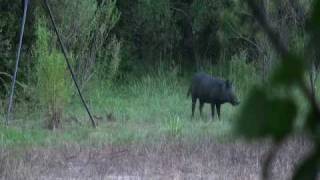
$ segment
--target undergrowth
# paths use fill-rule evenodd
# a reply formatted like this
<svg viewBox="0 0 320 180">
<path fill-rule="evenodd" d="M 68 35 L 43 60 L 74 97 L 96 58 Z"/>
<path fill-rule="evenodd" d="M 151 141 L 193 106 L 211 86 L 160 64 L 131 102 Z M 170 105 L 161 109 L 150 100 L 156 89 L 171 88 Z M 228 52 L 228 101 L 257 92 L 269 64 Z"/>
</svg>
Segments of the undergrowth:
<svg viewBox="0 0 320 180">
<path fill-rule="evenodd" d="M 54 146 L 66 143 L 76 143 L 84 145 L 99 146 L 110 144 L 153 143 L 165 140 L 169 140 L 176 139 L 192 143 L 195 143 L 204 138 L 212 138 L 218 141 L 229 141 L 234 139 L 233 124 L 242 106 L 233 107 L 228 104 L 223 105 L 221 110 L 222 118 L 219 120 L 216 115 L 214 121 L 211 120 L 211 109 L 209 104 L 204 106 L 204 115 L 201 119 L 200 117 L 197 103 L 195 118 L 191 120 L 191 99 L 187 97 L 187 90 L 190 84 L 191 76 L 181 77 L 165 72 L 159 72 L 136 78 L 128 79 L 122 82 L 107 83 L 97 80 L 91 80 L 84 90 L 84 95 L 88 102 L 90 108 L 98 124 L 97 129 L 91 128 L 89 119 L 78 97 L 75 94 L 72 99 L 66 106 L 62 128 L 53 132 L 44 128 L 44 121 L 38 110 L 23 110 L 17 103 L 16 108 L 20 110 L 14 114 L 15 119 L 8 128 L 0 124 L 0 146 L 4 147 L 25 146 Z M 256 72 L 251 72 L 255 69 L 244 63 L 244 56 L 242 55 L 233 59 L 228 67 L 229 73 L 219 73 L 218 66 L 206 71 L 210 74 L 233 80 L 237 94 L 240 98 L 240 101 L 244 101 L 249 89 L 257 81 Z M 306 104 L 297 92 L 296 97 L 297 103 L 302 103 Z M 301 108 L 300 114 L 306 113 L 305 108 Z M 301 124 L 297 120 L 297 128 Z M 3 113 L 0 117 L 4 118 Z"/>
</svg>

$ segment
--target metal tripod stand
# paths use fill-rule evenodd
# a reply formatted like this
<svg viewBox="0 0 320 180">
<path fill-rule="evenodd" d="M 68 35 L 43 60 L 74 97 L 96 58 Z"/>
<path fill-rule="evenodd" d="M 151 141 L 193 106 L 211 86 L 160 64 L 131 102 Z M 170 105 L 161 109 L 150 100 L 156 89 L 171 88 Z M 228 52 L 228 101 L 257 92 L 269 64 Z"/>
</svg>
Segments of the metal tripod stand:
<svg viewBox="0 0 320 180">
<path fill-rule="evenodd" d="M 21 49 L 23 38 L 26 19 L 29 2 L 29 0 L 24 0 L 23 6 L 24 4 L 23 16 L 20 33 L 19 42 L 16 59 L 15 69 L 14 71 L 11 89 L 8 108 L 6 119 L 6 123 L 8 126 L 9 122 L 12 109 L 13 99 L 16 81 L 17 73 L 19 65 L 20 57 L 21 53 Z M 48 3 L 48 0 L 44 0 L 46 10 L 49 15 L 52 24 L 54 28 L 54 30 L 58 38 L 59 43 L 65 58 L 66 63 L 71 75 L 73 81 L 75 85 L 80 98 L 88 114 L 91 121 L 93 127 L 96 127 L 96 124 L 84 99 L 78 85 L 75 75 L 69 62 L 70 62 L 64 45 L 57 29 L 56 26 L 52 12 Z"/>
</svg>

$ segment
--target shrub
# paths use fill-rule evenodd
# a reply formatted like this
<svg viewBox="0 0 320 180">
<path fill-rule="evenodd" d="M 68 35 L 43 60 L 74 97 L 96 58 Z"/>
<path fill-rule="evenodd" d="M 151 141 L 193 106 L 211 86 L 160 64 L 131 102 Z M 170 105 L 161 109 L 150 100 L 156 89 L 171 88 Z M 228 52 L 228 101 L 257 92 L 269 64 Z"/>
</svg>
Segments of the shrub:
<svg viewBox="0 0 320 180">
<path fill-rule="evenodd" d="M 70 79 L 66 77 L 66 66 L 62 54 L 57 52 L 57 50 L 53 47 L 49 47 L 49 38 L 51 37 L 49 32 L 43 23 L 39 20 L 36 31 L 36 37 L 37 37 L 35 50 L 36 58 L 36 67 L 37 89 L 36 89 L 38 97 L 41 107 L 45 111 L 48 122 L 48 126 L 51 130 L 57 128 L 61 126 L 60 122 L 63 114 L 64 107 L 70 95 L 69 87 Z M 53 49 L 49 52 L 49 48 Z"/>
</svg>

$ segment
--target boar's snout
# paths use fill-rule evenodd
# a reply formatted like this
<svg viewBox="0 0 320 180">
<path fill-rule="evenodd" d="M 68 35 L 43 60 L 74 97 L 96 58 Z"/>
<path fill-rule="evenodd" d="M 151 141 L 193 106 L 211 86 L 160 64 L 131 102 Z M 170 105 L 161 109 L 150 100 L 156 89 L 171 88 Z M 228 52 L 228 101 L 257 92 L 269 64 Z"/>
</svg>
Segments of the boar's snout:
<svg viewBox="0 0 320 180">
<path fill-rule="evenodd" d="M 240 104 L 240 102 L 236 96 L 234 94 L 232 98 L 231 97 L 231 102 L 230 100 L 231 105 L 236 106 Z"/>
<path fill-rule="evenodd" d="M 237 101 L 233 101 L 232 104 L 234 106 L 236 106 L 240 104 L 240 101 L 236 100 Z"/>
</svg>

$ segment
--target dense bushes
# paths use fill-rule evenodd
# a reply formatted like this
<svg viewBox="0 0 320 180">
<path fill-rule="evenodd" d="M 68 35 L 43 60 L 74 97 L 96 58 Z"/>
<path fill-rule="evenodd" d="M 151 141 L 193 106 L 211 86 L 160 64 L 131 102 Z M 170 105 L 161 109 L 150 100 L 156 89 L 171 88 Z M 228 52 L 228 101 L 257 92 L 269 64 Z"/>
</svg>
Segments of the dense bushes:
<svg viewBox="0 0 320 180">
<path fill-rule="evenodd" d="M 119 42 L 121 51 L 119 55 L 122 60 L 119 65 L 120 75 L 139 71 L 151 68 L 152 69 L 160 64 L 179 66 L 181 71 L 187 71 L 198 70 L 206 64 L 214 65 L 226 61 L 230 61 L 233 56 L 237 56 L 246 50 L 247 54 L 247 62 L 255 62 L 253 65 L 266 76 L 269 72 L 276 57 L 266 37 L 261 31 L 245 4 L 238 0 L 204 0 L 187 1 L 183 0 L 165 0 L 161 1 L 139 0 L 87 0 L 76 3 L 72 1 L 57 0 L 50 2 L 60 30 L 69 51 L 75 58 L 74 68 L 81 84 L 85 84 L 93 73 L 99 73 L 99 77 L 107 78 L 103 70 L 96 71 L 97 67 L 107 67 L 111 61 L 112 51 L 110 43 Z M 264 10 L 273 24 L 280 33 L 282 38 L 292 48 L 302 48 L 305 40 L 305 23 L 310 6 L 310 1 L 298 0 L 292 1 L 286 0 L 281 2 L 269 1 L 264 3 Z M 18 22 L 20 14 L 15 12 L 13 8 L 18 11 L 21 6 L 20 2 L 16 1 L 10 7 L 8 2 L 0 5 L 2 10 L 1 17 L 1 37 L 5 39 L 0 44 L 5 53 L 0 54 L 0 60 L 5 65 L 0 71 L 11 72 L 13 65 L 14 50 L 16 38 L 16 33 L 11 32 L 18 32 L 18 25 L 10 22 Z M 32 1 L 31 10 L 32 18 L 43 15 L 43 12 L 35 13 L 37 7 L 41 9 L 41 3 Z M 28 21 L 27 37 L 35 36 L 35 21 Z M 28 47 L 36 42 L 29 37 Z M 23 52 L 31 52 L 29 48 L 25 48 Z M 32 56 L 31 53 L 27 53 L 27 56 Z"/>
</svg>

